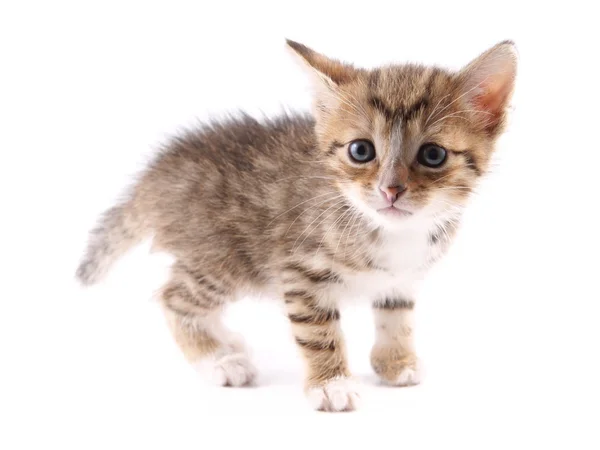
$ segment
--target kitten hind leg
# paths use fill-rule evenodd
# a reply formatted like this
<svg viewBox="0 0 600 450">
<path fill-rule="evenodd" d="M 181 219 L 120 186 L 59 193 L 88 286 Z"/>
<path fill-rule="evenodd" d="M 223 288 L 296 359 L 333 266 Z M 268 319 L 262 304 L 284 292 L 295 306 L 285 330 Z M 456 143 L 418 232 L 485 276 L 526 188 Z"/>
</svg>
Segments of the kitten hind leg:
<svg viewBox="0 0 600 450">
<path fill-rule="evenodd" d="M 189 277 L 189 274 L 174 272 L 174 276 L 162 290 L 161 296 L 168 323 L 175 340 L 186 358 L 198 371 L 202 377 L 220 386 L 242 386 L 251 384 L 256 379 L 256 370 L 249 358 L 243 339 L 238 335 L 227 329 L 222 322 L 223 300 L 216 293 L 216 288 L 203 290 L 197 283 L 197 277 Z"/>
</svg>

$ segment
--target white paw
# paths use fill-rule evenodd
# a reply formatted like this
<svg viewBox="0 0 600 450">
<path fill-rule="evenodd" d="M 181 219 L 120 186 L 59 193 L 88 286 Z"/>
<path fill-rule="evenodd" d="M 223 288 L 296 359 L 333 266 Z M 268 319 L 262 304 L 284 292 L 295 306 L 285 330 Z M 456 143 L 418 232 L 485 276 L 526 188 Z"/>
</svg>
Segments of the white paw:
<svg viewBox="0 0 600 450">
<path fill-rule="evenodd" d="M 204 378 L 219 386 L 231 386 L 235 387 L 249 385 L 256 379 L 257 372 L 253 364 L 245 353 L 232 353 L 216 358 L 207 359 L 196 363 L 196 368 Z"/>
<path fill-rule="evenodd" d="M 308 399 L 311 405 L 315 410 L 335 412 L 340 411 L 350 411 L 355 410 L 358 406 L 360 397 L 358 393 L 358 387 L 355 382 L 347 378 L 339 378 L 330 380 L 321 386 L 309 388 L 307 392 Z"/>
<path fill-rule="evenodd" d="M 397 386 L 411 386 L 420 384 L 422 380 L 423 376 L 423 370 L 421 362 L 417 359 L 410 365 L 408 365 L 402 369 L 395 379 L 388 381 L 388 383 Z"/>
</svg>

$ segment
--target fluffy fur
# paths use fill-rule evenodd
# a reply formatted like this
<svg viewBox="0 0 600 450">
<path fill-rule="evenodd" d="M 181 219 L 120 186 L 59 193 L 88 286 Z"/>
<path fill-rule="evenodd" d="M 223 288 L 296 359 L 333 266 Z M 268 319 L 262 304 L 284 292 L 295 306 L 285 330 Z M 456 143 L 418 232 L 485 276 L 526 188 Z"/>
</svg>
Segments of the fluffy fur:
<svg viewBox="0 0 600 450">
<path fill-rule="evenodd" d="M 86 286 L 100 281 L 117 258 L 143 239 L 153 237 L 153 246 L 174 256 L 170 279 L 162 288 L 160 297 L 174 337 L 188 359 L 222 385 L 241 385 L 253 382 L 255 371 L 246 354 L 243 342 L 220 324 L 224 305 L 248 293 L 264 293 L 281 298 L 285 303 L 295 341 L 306 362 L 306 393 L 315 409 L 339 411 L 356 408 L 358 398 L 347 363 L 345 345 L 339 322 L 341 302 L 352 299 L 372 302 L 375 311 L 377 339 L 371 354 L 372 368 L 386 383 L 401 385 L 419 382 L 419 366 L 413 343 L 414 288 L 434 262 L 445 253 L 460 222 L 461 213 L 477 181 L 486 173 L 496 140 L 502 132 L 516 74 L 516 54 L 512 42 L 500 42 L 458 72 L 417 65 L 395 65 L 366 70 L 324 56 L 299 43 L 288 41 L 288 47 L 307 69 L 315 84 L 313 114 L 287 115 L 261 122 L 248 116 L 208 125 L 181 134 L 168 142 L 121 202 L 105 213 L 90 236 L 88 250 L 76 274 Z M 374 159 L 358 163 L 348 150 L 354 140 L 368 140 L 376 150 Z M 419 157 L 425 144 L 445 150 L 446 158 L 440 167 L 425 166 Z"/>
</svg>

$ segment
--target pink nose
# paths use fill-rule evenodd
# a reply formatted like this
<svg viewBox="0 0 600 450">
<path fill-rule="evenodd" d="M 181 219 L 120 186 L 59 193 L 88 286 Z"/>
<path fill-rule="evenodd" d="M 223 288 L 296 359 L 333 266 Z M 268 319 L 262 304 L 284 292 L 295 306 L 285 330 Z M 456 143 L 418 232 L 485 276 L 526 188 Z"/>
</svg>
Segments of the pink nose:
<svg viewBox="0 0 600 450">
<path fill-rule="evenodd" d="M 383 197 L 392 204 L 401 196 L 405 193 L 406 187 L 402 185 L 397 185 L 399 186 L 379 187 L 380 191 Z"/>
</svg>

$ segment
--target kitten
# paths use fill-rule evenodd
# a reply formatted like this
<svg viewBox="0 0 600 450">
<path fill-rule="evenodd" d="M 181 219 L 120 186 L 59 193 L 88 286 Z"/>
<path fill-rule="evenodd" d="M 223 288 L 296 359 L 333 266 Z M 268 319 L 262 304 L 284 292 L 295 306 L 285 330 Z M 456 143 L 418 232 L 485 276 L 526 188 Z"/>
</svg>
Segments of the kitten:
<svg viewBox="0 0 600 450">
<path fill-rule="evenodd" d="M 338 411 L 355 409 L 359 397 L 348 367 L 344 340 L 340 328 L 340 303 L 355 298 L 373 303 L 377 339 L 370 355 L 372 367 L 382 380 L 394 386 L 419 383 L 419 364 L 413 344 L 413 310 L 415 306 L 415 286 L 446 251 L 458 227 L 462 212 L 478 179 L 485 174 L 497 139 L 505 128 L 506 110 L 514 88 L 517 60 L 514 44 L 506 40 L 486 51 L 458 72 L 418 65 L 393 65 L 367 70 L 329 58 L 289 39 L 286 45 L 311 74 L 314 87 L 313 115 L 287 115 L 261 122 L 247 115 L 176 135 L 144 171 L 121 202 L 106 212 L 90 235 L 87 252 L 76 273 L 85 286 L 100 281 L 115 260 L 144 239 L 153 238 L 153 247 L 175 256 L 169 280 L 159 293 L 172 333 L 187 359 L 199 369 L 207 370 L 219 385 L 240 386 L 252 383 L 256 373 L 242 341 L 221 323 L 224 305 L 252 292 L 273 295 L 284 301 L 296 344 L 306 363 L 305 391 L 312 406 L 319 410 Z"/>
</svg>

